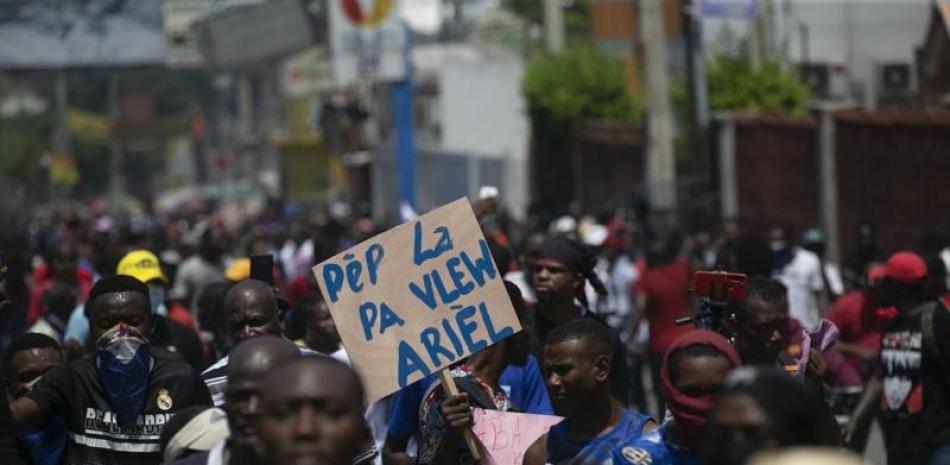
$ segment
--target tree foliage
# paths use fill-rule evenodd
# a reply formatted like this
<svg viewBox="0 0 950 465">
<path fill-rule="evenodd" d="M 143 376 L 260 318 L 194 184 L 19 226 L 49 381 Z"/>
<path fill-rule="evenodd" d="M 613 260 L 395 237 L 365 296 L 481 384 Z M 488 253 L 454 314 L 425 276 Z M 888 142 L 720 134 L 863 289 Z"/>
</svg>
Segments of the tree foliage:
<svg viewBox="0 0 950 465">
<path fill-rule="evenodd" d="M 556 54 L 545 55 L 530 64 L 522 80 L 522 91 L 527 100 L 532 121 L 536 128 L 543 126 L 564 127 L 580 117 L 636 122 L 642 113 L 640 102 L 628 88 L 622 62 L 618 59 L 589 47 L 578 47 Z"/>
<path fill-rule="evenodd" d="M 6 119 L 0 122 L 0 175 L 12 177 L 27 182 L 37 182 L 44 171 L 39 161 L 49 149 L 49 136 L 53 127 L 51 115 L 47 114 Z"/>
<path fill-rule="evenodd" d="M 710 108 L 720 110 L 751 110 L 769 112 L 801 114 L 811 97 L 810 89 L 795 73 L 782 68 L 777 61 L 768 61 L 762 64 L 758 70 L 753 69 L 745 58 L 740 55 L 718 54 L 707 61 L 707 79 L 709 90 Z"/>
<path fill-rule="evenodd" d="M 590 16 L 588 0 L 571 0 L 562 2 L 564 13 L 565 33 L 568 44 L 582 43 L 589 40 L 590 26 Z M 544 9 L 542 0 L 502 0 L 502 6 L 531 24 L 543 27 Z"/>
</svg>

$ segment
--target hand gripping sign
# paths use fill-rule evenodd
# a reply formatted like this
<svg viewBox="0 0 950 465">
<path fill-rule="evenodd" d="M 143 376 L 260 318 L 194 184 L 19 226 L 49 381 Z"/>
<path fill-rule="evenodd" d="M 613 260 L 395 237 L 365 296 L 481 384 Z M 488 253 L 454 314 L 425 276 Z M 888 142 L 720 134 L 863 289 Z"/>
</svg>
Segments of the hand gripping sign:
<svg viewBox="0 0 950 465">
<path fill-rule="evenodd" d="M 463 198 L 387 231 L 349 249 L 314 267 L 313 272 L 326 300 L 349 357 L 366 385 L 367 401 L 373 402 L 426 376 L 432 374 L 521 330 L 503 283 L 469 203 Z"/>
</svg>

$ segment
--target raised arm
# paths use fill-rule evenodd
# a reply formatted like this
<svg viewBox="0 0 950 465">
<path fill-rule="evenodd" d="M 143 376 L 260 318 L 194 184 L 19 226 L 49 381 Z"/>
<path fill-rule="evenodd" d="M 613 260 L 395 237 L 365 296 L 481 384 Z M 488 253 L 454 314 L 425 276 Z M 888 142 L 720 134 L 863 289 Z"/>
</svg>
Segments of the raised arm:
<svg viewBox="0 0 950 465">
<path fill-rule="evenodd" d="M 38 425 L 43 419 L 43 412 L 39 405 L 34 401 L 26 397 L 22 397 L 18 399 L 11 404 L 6 395 L 0 395 L 0 436 L 7 436 L 15 434 L 23 429 Z"/>
</svg>

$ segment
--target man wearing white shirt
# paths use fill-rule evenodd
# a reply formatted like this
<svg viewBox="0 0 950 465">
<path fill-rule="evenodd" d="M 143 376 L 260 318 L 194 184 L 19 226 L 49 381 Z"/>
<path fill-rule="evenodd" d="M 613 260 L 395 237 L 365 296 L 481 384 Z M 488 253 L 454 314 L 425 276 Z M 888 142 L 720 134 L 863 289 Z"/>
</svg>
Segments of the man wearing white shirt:
<svg viewBox="0 0 950 465">
<path fill-rule="evenodd" d="M 787 266 L 779 273 L 778 278 L 787 287 L 790 316 L 796 319 L 809 331 L 817 328 L 821 319 L 825 315 L 827 306 L 843 291 L 840 275 L 836 266 L 822 262 L 821 254 L 824 249 L 824 238 L 820 231 L 813 229 L 805 232 L 801 246 L 794 249 L 794 256 Z M 827 294 L 827 302 L 823 298 L 822 294 Z"/>
</svg>

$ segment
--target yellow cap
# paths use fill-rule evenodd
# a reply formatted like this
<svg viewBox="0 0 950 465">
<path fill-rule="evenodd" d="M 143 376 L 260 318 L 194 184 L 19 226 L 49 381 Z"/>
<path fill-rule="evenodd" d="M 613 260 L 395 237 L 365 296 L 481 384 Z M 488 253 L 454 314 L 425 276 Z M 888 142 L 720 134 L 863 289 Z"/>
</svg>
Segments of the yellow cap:
<svg viewBox="0 0 950 465">
<path fill-rule="evenodd" d="M 251 262 L 249 258 L 239 258 L 234 260 L 225 272 L 225 278 L 230 281 L 237 282 L 250 278 L 251 268 Z"/>
<path fill-rule="evenodd" d="M 144 283 L 147 283 L 157 279 L 167 283 L 168 279 L 163 272 L 160 266 L 160 262 L 157 256 L 148 250 L 135 250 L 124 256 L 119 262 L 117 268 L 117 274 L 132 276 Z"/>
</svg>

